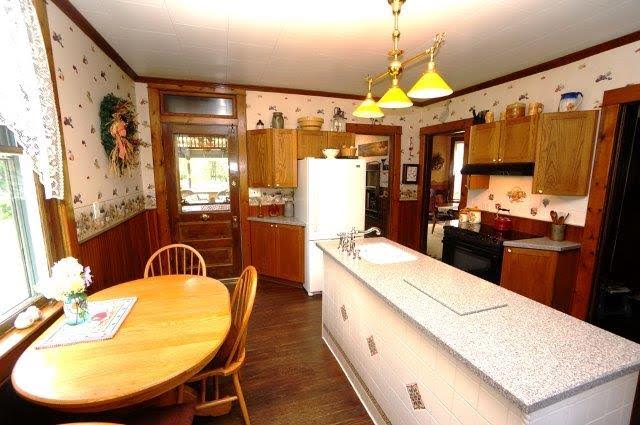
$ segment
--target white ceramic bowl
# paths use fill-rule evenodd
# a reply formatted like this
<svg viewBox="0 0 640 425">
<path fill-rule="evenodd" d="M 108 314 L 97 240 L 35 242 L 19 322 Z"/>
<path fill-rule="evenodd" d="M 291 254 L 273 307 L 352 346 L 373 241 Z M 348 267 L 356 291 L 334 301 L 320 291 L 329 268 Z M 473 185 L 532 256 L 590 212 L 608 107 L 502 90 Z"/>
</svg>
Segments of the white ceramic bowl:
<svg viewBox="0 0 640 425">
<path fill-rule="evenodd" d="M 335 159 L 339 152 L 339 149 L 323 149 L 322 152 L 326 159 Z"/>
</svg>

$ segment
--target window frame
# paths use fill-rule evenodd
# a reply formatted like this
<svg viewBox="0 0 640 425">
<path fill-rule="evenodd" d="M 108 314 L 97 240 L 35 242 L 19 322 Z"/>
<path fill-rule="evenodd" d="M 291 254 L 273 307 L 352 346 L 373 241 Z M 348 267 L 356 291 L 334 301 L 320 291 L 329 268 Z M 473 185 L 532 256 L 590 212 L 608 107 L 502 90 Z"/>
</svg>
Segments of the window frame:
<svg viewBox="0 0 640 425">
<path fill-rule="evenodd" d="M 20 210 L 17 216 L 19 230 L 18 235 L 21 247 L 27 245 L 27 249 L 22 251 L 23 261 L 27 278 L 29 282 L 29 289 L 30 297 L 22 301 L 0 316 L 0 336 L 14 328 L 15 317 L 27 308 L 33 305 L 40 307 L 48 303 L 48 300 L 40 294 L 36 292 L 34 286 L 36 282 L 37 273 L 34 263 L 34 252 L 32 239 L 27 230 L 28 228 L 24 222 L 25 218 L 28 214 L 24 200 L 18 206 L 14 197 L 12 200 L 14 211 Z M 44 246 L 47 259 L 47 265 L 51 267 L 52 261 L 52 253 L 50 249 L 50 245 L 47 240 L 47 232 L 49 225 L 47 217 L 47 213 L 43 207 L 44 194 L 37 176 L 34 172 L 33 178 L 38 206 L 38 214 L 42 228 Z M 0 160 L 10 160 L 9 164 L 14 167 L 15 174 L 21 177 L 22 173 L 20 170 L 19 156 L 24 154 L 23 148 L 19 146 L 6 146 L 0 145 Z M 10 132 L 9 128 L 5 129 Z"/>
</svg>

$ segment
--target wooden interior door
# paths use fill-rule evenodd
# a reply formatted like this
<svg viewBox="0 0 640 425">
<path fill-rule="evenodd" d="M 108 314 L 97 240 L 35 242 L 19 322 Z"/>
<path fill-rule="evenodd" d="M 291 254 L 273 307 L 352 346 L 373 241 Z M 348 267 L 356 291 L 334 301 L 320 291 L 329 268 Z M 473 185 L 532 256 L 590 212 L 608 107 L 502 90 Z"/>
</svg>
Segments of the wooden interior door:
<svg viewBox="0 0 640 425">
<path fill-rule="evenodd" d="M 164 123 L 162 131 L 165 160 L 168 209 L 172 241 L 189 245 L 197 249 L 205 259 L 208 275 L 217 278 L 228 278 L 238 276 L 241 267 L 240 243 L 238 173 L 237 168 L 229 165 L 238 162 L 238 146 L 235 125 L 197 125 Z"/>
<path fill-rule="evenodd" d="M 481 124 L 472 126 L 470 134 L 469 149 L 467 160 L 467 164 L 488 164 L 496 162 L 498 158 L 501 129 L 501 122 L 493 122 L 495 123 Z"/>
<path fill-rule="evenodd" d="M 273 179 L 273 163 L 272 130 L 267 129 L 261 130 L 252 130 L 247 132 L 247 153 L 248 175 L 248 183 L 249 187 L 271 187 Z"/>
<path fill-rule="evenodd" d="M 499 152 L 499 162 L 508 163 L 526 163 L 535 161 L 535 144 L 537 117 L 533 116 L 526 116 L 505 121 L 501 133 L 501 138 Z"/>
</svg>

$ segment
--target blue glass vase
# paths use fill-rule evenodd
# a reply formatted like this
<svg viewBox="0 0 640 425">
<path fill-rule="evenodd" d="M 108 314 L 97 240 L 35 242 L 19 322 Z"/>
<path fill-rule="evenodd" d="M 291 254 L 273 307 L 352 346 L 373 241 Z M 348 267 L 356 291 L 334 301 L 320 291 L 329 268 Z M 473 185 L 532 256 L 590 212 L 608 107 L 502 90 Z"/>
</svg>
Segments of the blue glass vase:
<svg viewBox="0 0 640 425">
<path fill-rule="evenodd" d="M 88 302 L 86 293 L 82 293 L 72 294 L 66 297 L 63 306 L 65 316 L 67 325 L 77 325 L 86 322 L 89 318 Z"/>
</svg>

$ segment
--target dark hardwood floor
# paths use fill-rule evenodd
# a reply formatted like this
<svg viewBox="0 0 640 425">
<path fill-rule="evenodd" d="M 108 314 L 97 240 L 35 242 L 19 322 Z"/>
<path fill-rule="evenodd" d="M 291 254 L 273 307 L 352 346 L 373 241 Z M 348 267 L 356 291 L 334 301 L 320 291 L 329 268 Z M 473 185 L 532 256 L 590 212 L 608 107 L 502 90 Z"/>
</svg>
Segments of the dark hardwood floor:
<svg viewBox="0 0 640 425">
<path fill-rule="evenodd" d="M 253 424 L 351 425 L 372 423 L 366 412 L 333 356 L 321 338 L 321 296 L 308 297 L 303 290 L 260 281 L 249 331 L 247 360 L 242 373 L 241 382 Z M 66 421 L 77 421 L 83 418 L 59 417 L 52 421 L 51 412 L 22 401 L 7 384 L 0 392 L 0 424 L 45 424 Z M 215 424 L 242 424 L 241 414 L 236 402 L 230 414 L 222 417 L 197 417 L 194 424 L 204 425 Z"/>
</svg>

